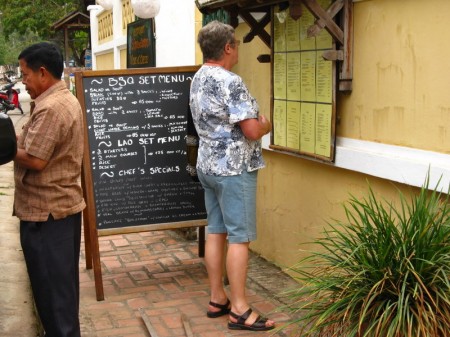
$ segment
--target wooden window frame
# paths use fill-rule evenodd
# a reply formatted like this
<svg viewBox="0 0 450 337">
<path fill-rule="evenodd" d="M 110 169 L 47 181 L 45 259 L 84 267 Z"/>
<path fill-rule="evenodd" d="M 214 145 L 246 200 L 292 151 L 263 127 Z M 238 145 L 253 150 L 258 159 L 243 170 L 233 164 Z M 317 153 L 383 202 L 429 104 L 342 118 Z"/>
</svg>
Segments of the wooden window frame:
<svg viewBox="0 0 450 337">
<path fill-rule="evenodd" d="M 291 0 L 287 1 L 273 0 L 206 0 L 197 2 L 197 6 L 202 13 L 211 13 L 219 8 L 227 10 L 230 14 L 230 24 L 237 28 L 239 15 L 250 27 L 250 32 L 244 36 L 243 43 L 250 42 L 254 37 L 258 37 L 271 49 L 271 54 L 259 55 L 257 58 L 259 62 L 272 63 L 271 86 L 271 112 L 273 125 L 275 122 L 273 118 L 274 108 L 273 85 L 273 58 L 274 48 L 273 27 L 270 36 L 264 27 L 273 20 L 272 12 L 274 7 L 278 6 L 288 8 L 290 16 L 296 19 L 302 15 L 302 8 L 305 7 L 315 18 L 314 24 L 308 29 L 308 36 L 315 36 L 325 29 L 333 38 L 335 48 L 322 53 L 323 58 L 333 62 L 333 73 L 332 118 L 330 128 L 330 152 L 328 156 L 319 155 L 287 147 L 275 145 L 273 131 L 271 136 L 270 147 L 274 150 L 289 154 L 293 154 L 323 161 L 333 162 L 335 157 L 336 130 L 336 90 L 348 94 L 352 92 L 353 64 L 353 0 L 333 0 L 327 9 L 321 7 L 317 0 Z M 261 11 L 263 15 L 260 20 L 256 20 L 252 13 Z"/>
</svg>

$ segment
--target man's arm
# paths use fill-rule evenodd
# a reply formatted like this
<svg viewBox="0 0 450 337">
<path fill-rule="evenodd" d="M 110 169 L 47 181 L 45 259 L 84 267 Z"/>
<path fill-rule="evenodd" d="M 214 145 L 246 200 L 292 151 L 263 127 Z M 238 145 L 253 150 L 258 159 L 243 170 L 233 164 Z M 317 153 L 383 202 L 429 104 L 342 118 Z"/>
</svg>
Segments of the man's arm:
<svg viewBox="0 0 450 337">
<path fill-rule="evenodd" d="M 18 149 L 14 161 L 16 163 L 20 166 L 29 169 L 34 170 L 41 171 L 47 166 L 48 162 L 48 161 L 43 160 L 36 157 L 28 154 L 24 149 Z"/>
<path fill-rule="evenodd" d="M 246 138 L 250 140 L 260 140 L 263 136 L 271 131 L 272 126 L 271 122 L 262 115 L 258 119 L 254 118 L 252 119 L 248 119 L 244 120 L 239 123 L 242 130 Z"/>
</svg>

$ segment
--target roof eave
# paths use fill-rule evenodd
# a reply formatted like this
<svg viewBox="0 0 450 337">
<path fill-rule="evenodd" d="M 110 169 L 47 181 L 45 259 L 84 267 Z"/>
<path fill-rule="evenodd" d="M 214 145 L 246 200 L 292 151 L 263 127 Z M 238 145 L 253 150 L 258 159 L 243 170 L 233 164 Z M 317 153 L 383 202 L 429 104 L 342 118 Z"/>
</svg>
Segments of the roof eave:
<svg viewBox="0 0 450 337">
<path fill-rule="evenodd" d="M 288 2 L 288 0 L 195 0 L 197 6 L 199 10 L 206 10 L 211 9 L 226 8 L 232 6 L 237 6 L 241 8 L 245 8 L 249 9 L 273 5 L 285 2 Z"/>
</svg>

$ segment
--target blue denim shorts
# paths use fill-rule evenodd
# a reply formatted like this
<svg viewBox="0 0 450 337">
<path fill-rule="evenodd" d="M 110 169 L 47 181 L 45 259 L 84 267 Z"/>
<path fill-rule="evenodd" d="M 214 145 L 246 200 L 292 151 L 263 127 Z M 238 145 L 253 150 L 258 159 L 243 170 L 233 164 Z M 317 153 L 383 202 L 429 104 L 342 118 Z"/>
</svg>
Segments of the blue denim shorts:
<svg viewBox="0 0 450 337">
<path fill-rule="evenodd" d="M 198 176 L 205 192 L 205 204 L 207 213 L 208 229 L 208 233 L 215 234 L 222 234 L 227 233 L 229 243 L 239 243 L 248 242 L 256 240 L 256 195 L 257 171 L 247 172 L 244 170 L 243 174 L 232 176 L 218 176 L 206 175 L 198 170 Z"/>
</svg>

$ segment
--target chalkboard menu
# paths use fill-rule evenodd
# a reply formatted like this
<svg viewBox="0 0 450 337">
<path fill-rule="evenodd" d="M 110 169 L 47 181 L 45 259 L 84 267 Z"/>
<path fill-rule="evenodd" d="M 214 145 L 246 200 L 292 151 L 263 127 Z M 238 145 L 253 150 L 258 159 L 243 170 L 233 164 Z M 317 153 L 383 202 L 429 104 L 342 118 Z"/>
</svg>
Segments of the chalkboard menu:
<svg viewBox="0 0 450 337">
<path fill-rule="evenodd" d="M 203 191 L 200 184 L 192 180 L 186 170 L 187 163 L 186 150 L 186 133 L 190 83 L 198 67 L 178 67 L 176 68 L 153 68 L 103 72 L 87 71 L 77 75 L 77 93 L 84 107 L 88 142 L 86 159 L 89 163 L 87 168 L 90 172 L 95 206 L 95 220 L 98 230 L 134 226 L 185 222 L 206 218 Z"/>
</svg>

